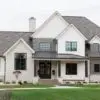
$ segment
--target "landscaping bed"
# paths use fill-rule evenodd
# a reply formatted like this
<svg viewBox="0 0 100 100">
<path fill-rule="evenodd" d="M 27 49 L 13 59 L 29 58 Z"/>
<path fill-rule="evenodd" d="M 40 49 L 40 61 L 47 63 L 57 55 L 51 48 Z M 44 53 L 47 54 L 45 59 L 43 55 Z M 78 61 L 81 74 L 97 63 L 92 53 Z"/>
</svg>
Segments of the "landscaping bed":
<svg viewBox="0 0 100 100">
<path fill-rule="evenodd" d="M 42 88 L 53 87 L 53 85 L 49 85 L 39 84 L 23 84 L 21 85 L 17 84 L 19 85 L 15 84 L 3 84 L 5 85 L 0 85 L 0 89 L 1 89 L 5 88 L 3 89 L 8 88 Z"/>
</svg>

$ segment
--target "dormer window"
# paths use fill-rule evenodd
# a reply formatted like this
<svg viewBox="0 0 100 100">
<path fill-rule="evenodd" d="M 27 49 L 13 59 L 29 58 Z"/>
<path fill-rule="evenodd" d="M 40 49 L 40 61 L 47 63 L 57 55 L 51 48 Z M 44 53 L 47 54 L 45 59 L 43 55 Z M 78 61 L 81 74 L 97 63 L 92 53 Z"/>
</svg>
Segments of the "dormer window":
<svg viewBox="0 0 100 100">
<path fill-rule="evenodd" d="M 39 49 L 42 51 L 49 51 L 50 49 L 50 43 L 46 42 L 41 42 L 39 45 Z"/>
<path fill-rule="evenodd" d="M 77 51 L 77 42 L 75 41 L 66 41 L 65 46 L 65 50 L 68 51 Z"/>
</svg>

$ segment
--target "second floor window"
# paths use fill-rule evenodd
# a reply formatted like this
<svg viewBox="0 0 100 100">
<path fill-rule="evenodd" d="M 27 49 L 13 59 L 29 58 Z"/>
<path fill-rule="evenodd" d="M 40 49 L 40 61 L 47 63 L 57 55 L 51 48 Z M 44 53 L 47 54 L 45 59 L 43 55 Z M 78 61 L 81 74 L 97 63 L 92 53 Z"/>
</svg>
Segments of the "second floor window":
<svg viewBox="0 0 100 100">
<path fill-rule="evenodd" d="M 39 49 L 42 51 L 49 51 L 50 49 L 50 43 L 44 42 L 43 42 L 39 44 Z"/>
<path fill-rule="evenodd" d="M 77 51 L 77 42 L 73 41 L 66 41 L 65 47 L 66 51 Z"/>
<path fill-rule="evenodd" d="M 26 66 L 27 54 L 25 53 L 15 53 L 15 70 L 26 70 Z"/>
</svg>

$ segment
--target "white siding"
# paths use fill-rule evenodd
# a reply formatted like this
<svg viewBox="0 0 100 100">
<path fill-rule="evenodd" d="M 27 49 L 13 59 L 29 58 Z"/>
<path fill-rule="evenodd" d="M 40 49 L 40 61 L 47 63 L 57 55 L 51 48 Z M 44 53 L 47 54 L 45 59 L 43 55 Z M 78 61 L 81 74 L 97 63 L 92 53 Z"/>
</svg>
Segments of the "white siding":
<svg viewBox="0 0 100 100">
<path fill-rule="evenodd" d="M 85 56 L 85 39 L 81 36 L 79 32 L 77 31 L 72 27 L 70 27 L 58 40 L 58 53 L 63 53 L 70 54 L 74 54 L 78 55 Z M 71 51 L 66 51 L 65 48 L 65 42 L 67 41 L 77 41 L 77 51 L 69 52 Z"/>
<path fill-rule="evenodd" d="M 0 58 L 0 76 L 4 76 L 4 72 L 5 64 L 4 58 Z"/>
<path fill-rule="evenodd" d="M 61 77 L 62 79 L 71 80 L 85 80 L 85 63 L 83 62 L 77 62 L 77 75 L 66 75 L 66 63 L 68 62 L 61 62 Z"/>
<path fill-rule="evenodd" d="M 100 74 L 93 74 L 91 75 L 90 76 L 90 82 L 100 82 Z"/>
<path fill-rule="evenodd" d="M 100 38 L 98 36 L 94 36 L 91 40 L 90 42 L 91 44 L 95 43 L 99 43 L 100 45 Z"/>
<path fill-rule="evenodd" d="M 27 53 L 27 67 L 26 65 L 27 69 L 20 72 L 22 73 L 19 75 L 19 80 L 24 81 L 32 82 L 33 77 L 34 73 L 34 61 L 32 59 L 32 53 L 30 51 L 22 41 L 20 41 L 18 45 L 15 47 L 7 54 L 6 59 L 6 81 L 11 82 L 16 80 L 14 73 L 13 75 L 14 69 L 14 53 Z"/>
<path fill-rule="evenodd" d="M 58 34 L 60 34 L 67 25 L 67 24 L 62 21 L 62 19 L 57 16 L 55 16 L 45 25 L 45 27 L 42 28 L 39 32 L 36 33 L 36 35 L 34 35 L 34 38 L 55 38 Z M 34 34 L 35 34 L 35 33 Z"/>
</svg>

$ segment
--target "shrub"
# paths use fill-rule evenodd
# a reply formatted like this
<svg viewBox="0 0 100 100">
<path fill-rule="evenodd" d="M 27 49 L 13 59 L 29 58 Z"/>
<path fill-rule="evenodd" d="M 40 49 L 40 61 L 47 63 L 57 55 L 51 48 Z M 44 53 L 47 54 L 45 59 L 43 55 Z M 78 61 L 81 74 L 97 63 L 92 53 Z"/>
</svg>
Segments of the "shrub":
<svg viewBox="0 0 100 100">
<path fill-rule="evenodd" d="M 20 80 L 18 83 L 19 85 L 23 85 L 23 84 Z"/>
<path fill-rule="evenodd" d="M 14 81 L 12 81 L 12 84 L 16 84 L 16 82 Z"/>
<path fill-rule="evenodd" d="M 28 84 L 28 82 L 26 81 L 22 82 L 25 84 Z"/>
<path fill-rule="evenodd" d="M 82 82 L 78 81 L 74 84 L 79 85 L 83 85 Z"/>
<path fill-rule="evenodd" d="M 10 84 L 10 82 L 6 82 L 6 84 Z"/>
</svg>

